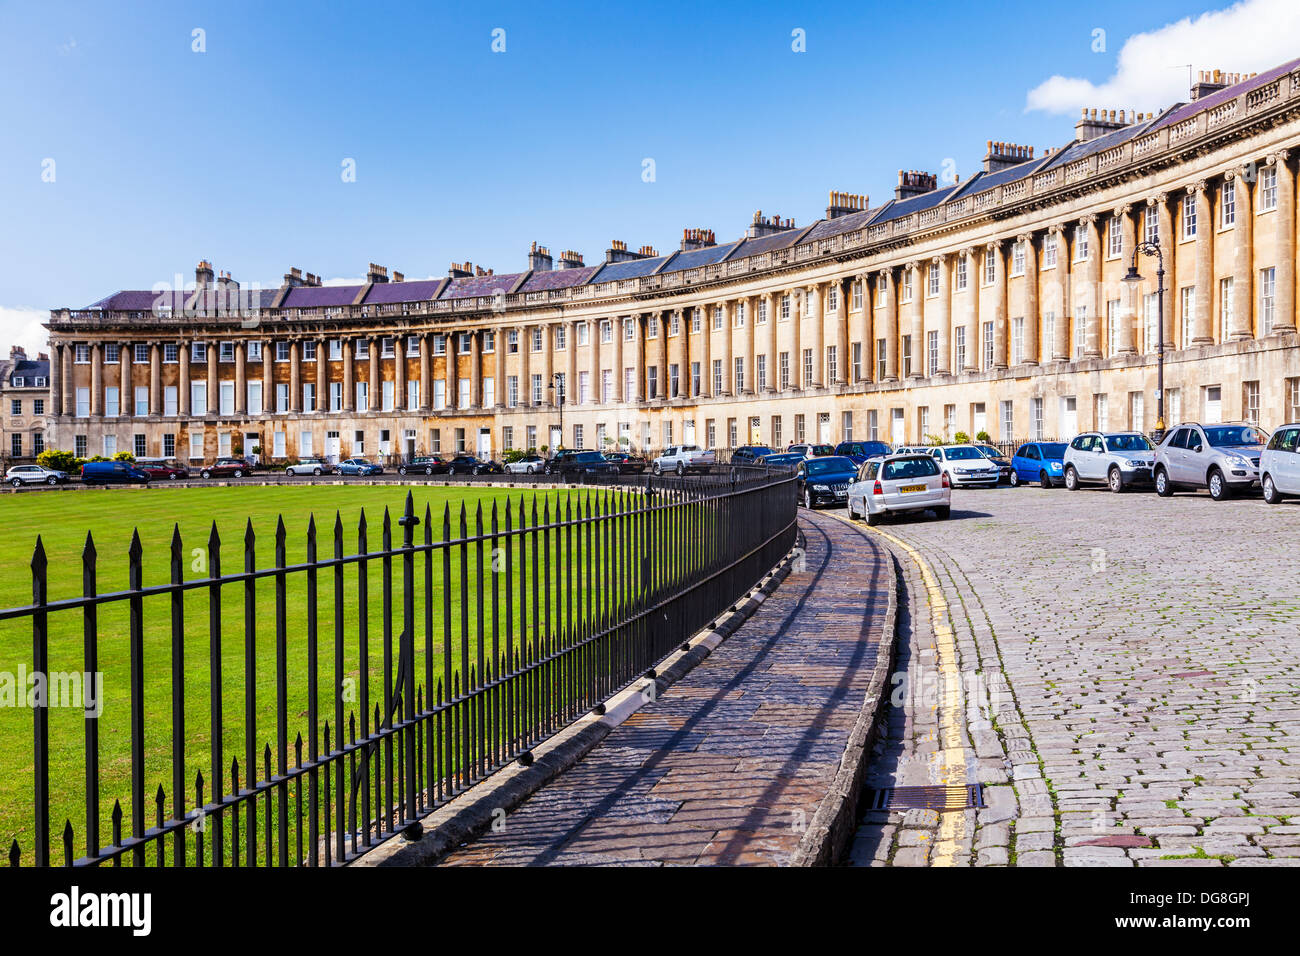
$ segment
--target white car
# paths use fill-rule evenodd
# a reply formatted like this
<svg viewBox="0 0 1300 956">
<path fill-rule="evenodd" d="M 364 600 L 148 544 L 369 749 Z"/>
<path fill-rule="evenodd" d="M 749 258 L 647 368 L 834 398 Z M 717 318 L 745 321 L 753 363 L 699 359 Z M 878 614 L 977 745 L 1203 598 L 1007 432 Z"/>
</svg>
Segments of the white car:
<svg viewBox="0 0 1300 956">
<path fill-rule="evenodd" d="M 660 475 L 666 472 L 672 472 L 678 475 L 684 475 L 689 472 L 708 472 L 715 462 L 715 453 L 711 450 L 704 450 L 696 445 L 678 445 L 666 448 L 663 453 L 652 461 L 652 470 L 655 475 Z"/>
<path fill-rule="evenodd" d="M 331 473 L 335 470 L 326 459 L 315 457 L 305 457 L 296 463 L 285 468 L 285 474 L 292 477 L 306 475 L 318 476 Z"/>
<path fill-rule="evenodd" d="M 9 468 L 5 474 L 5 480 L 15 488 L 27 484 L 41 484 L 56 485 L 67 481 L 67 473 L 46 468 L 41 465 L 17 465 Z"/>
<path fill-rule="evenodd" d="M 882 459 L 870 459 L 860 466 L 856 481 L 848 485 L 847 508 L 850 519 L 865 517 L 869 525 L 877 525 L 887 513 L 930 510 L 940 519 L 948 519 L 951 509 L 951 479 L 932 455 L 925 453 L 896 453 Z"/>
<path fill-rule="evenodd" d="M 931 455 L 934 449 L 933 446 L 926 446 L 922 445 L 912 446 L 905 446 L 900 446 L 894 450 L 894 454 L 916 454 Z"/>
<path fill-rule="evenodd" d="M 965 444 L 934 447 L 929 451 L 954 486 L 994 486 L 999 482 L 1001 470 L 997 463 L 992 461 L 974 445 Z"/>
<path fill-rule="evenodd" d="M 1091 482 L 1104 483 L 1114 492 L 1121 492 L 1134 484 L 1151 484 L 1155 452 L 1147 438 L 1138 431 L 1113 433 L 1085 432 L 1075 437 L 1066 449 L 1063 460 L 1065 488 L 1076 491 L 1082 484 Z"/>
<path fill-rule="evenodd" d="M 530 453 L 513 462 L 509 462 L 504 465 L 505 472 L 511 474 L 529 474 L 540 473 L 544 471 L 546 462 L 544 458 L 537 454 Z"/>
<path fill-rule="evenodd" d="M 1290 423 L 1277 428 L 1273 433 L 1261 455 L 1259 471 L 1265 501 L 1270 504 L 1280 503 L 1287 496 L 1300 495 L 1300 423 Z"/>
</svg>

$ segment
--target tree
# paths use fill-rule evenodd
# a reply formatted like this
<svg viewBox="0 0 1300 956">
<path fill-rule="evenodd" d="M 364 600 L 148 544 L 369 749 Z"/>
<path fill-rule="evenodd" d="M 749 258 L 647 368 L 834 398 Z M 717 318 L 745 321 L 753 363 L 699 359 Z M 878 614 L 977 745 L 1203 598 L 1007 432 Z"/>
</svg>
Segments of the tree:
<svg viewBox="0 0 1300 956">
<path fill-rule="evenodd" d="M 992 439 L 987 431 L 982 430 L 977 433 L 976 437 L 977 441 L 984 443 L 991 443 Z"/>
<path fill-rule="evenodd" d="M 52 449 L 46 449 L 37 458 L 37 462 L 40 466 L 52 470 L 68 472 L 78 471 L 82 462 L 71 451 Z"/>
<path fill-rule="evenodd" d="M 966 444 L 970 442 L 969 435 L 963 431 L 958 431 L 954 436 L 954 442 L 958 444 Z"/>
<path fill-rule="evenodd" d="M 135 459 L 134 454 L 124 450 L 115 453 L 112 457 L 112 461 L 118 461 L 123 462 L 134 463 Z"/>
</svg>

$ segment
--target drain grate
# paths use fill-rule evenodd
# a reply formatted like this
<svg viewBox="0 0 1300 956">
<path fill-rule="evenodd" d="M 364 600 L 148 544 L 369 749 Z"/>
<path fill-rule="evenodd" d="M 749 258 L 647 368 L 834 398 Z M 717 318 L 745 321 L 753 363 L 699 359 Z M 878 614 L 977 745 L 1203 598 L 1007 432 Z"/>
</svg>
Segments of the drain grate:
<svg viewBox="0 0 1300 956">
<path fill-rule="evenodd" d="M 930 809 L 944 811 L 985 808 L 986 804 L 984 798 L 984 786 L 980 784 L 955 786 L 908 786 L 872 789 L 867 790 L 861 809 L 871 811 L 902 809 Z"/>
</svg>

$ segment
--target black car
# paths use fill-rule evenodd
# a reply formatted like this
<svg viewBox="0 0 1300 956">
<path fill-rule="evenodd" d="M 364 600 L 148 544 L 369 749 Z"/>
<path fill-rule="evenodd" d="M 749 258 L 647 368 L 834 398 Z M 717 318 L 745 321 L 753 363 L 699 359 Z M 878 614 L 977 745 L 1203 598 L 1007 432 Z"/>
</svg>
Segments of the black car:
<svg viewBox="0 0 1300 956">
<path fill-rule="evenodd" d="M 999 483 L 1005 482 L 1009 483 L 1011 479 L 1012 463 L 1006 455 L 993 446 L 978 443 L 974 446 L 987 458 L 999 467 Z"/>
<path fill-rule="evenodd" d="M 850 458 L 843 456 L 823 456 L 807 459 L 798 466 L 796 482 L 799 497 L 804 506 L 812 509 L 823 504 L 846 505 L 848 485 L 856 480 L 857 466 Z"/>
<path fill-rule="evenodd" d="M 480 459 L 472 455 L 465 454 L 453 457 L 447 464 L 447 471 L 448 475 L 465 474 L 475 475 L 486 474 L 504 474 L 504 467 L 498 462 Z"/>
<path fill-rule="evenodd" d="M 620 473 L 619 465 L 606 460 L 599 452 L 586 450 L 560 452 L 546 463 L 546 474 L 558 475 L 563 478 L 598 475 L 615 475 Z"/>
<path fill-rule="evenodd" d="M 756 463 L 771 468 L 782 468 L 792 470 L 798 467 L 800 463 L 807 459 L 802 453 L 780 452 L 774 452 L 759 457 Z"/>
<path fill-rule="evenodd" d="M 762 457 L 774 454 L 774 450 L 766 446 L 749 445 L 736 448 L 731 455 L 731 464 L 754 464 Z"/>
<path fill-rule="evenodd" d="M 603 456 L 605 460 L 617 466 L 618 472 L 622 474 L 636 474 L 643 473 L 648 466 L 646 459 L 640 456 L 624 452 L 607 453 Z"/>
<path fill-rule="evenodd" d="M 430 475 L 448 473 L 448 464 L 437 456 L 414 456 L 396 466 L 399 475 L 416 474 Z"/>
</svg>

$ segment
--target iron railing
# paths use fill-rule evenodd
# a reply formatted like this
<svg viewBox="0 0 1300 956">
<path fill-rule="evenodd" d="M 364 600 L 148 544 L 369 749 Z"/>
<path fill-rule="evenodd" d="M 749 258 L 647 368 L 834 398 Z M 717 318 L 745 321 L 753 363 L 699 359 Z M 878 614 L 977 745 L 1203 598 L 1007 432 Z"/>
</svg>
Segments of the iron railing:
<svg viewBox="0 0 1300 956">
<path fill-rule="evenodd" d="M 101 594 L 97 550 L 89 533 L 81 556 L 82 594 L 56 598 L 49 593 L 50 560 L 39 537 L 31 564 L 33 603 L 0 610 L 0 628 L 31 627 L 31 673 L 50 675 L 52 645 L 94 681 L 110 644 L 126 665 L 99 682 L 124 686 L 113 733 L 92 712 L 61 714 L 48 699 L 32 709 L 32 815 L 26 852 L 15 837 L 8 853 L 12 865 L 335 865 L 350 861 L 513 760 L 530 760 L 530 748 L 640 676 L 752 587 L 796 542 L 792 475 L 754 470 L 612 488 L 535 492 L 452 512 L 416 514 L 410 490 L 395 522 L 385 508 L 376 551 L 364 511 L 357 524 L 355 553 L 345 553 L 343 520 L 336 514 L 331 537 L 321 542 L 313 518 L 306 529 L 304 560 L 291 562 L 284 518 L 277 520 L 272 566 L 259 567 L 252 520 L 245 526 L 241 570 L 222 573 L 222 545 L 215 522 L 201 549 L 188 549 L 174 528 L 166 583 L 145 584 L 145 557 L 137 529 L 127 554 L 127 589 Z M 50 828 L 51 804 L 85 811 L 80 834 L 69 816 L 56 837 Z M 207 574 L 184 578 L 186 556 L 205 552 Z M 147 687 L 170 692 L 150 707 Z M 59 722 L 52 751 L 51 712 Z"/>
</svg>

